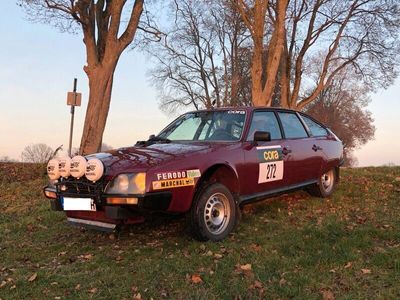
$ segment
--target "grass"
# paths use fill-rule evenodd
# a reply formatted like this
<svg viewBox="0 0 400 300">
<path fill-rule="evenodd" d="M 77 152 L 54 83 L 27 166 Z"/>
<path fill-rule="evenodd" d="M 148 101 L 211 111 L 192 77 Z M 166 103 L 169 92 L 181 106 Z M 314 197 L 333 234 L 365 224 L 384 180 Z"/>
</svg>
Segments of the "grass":
<svg viewBox="0 0 400 300">
<path fill-rule="evenodd" d="M 42 197 L 41 188 L 46 182 L 41 168 L 36 166 L 0 165 L 0 299 L 149 299 L 172 298 L 182 299 L 259 298 L 282 299 L 294 298 L 307 299 L 400 299 L 400 167 L 343 169 L 341 184 L 331 198 L 323 200 L 311 197 L 305 192 L 290 194 L 245 207 L 241 222 L 234 234 L 221 243 L 200 243 L 187 236 L 183 218 L 171 218 L 161 221 L 157 220 L 140 225 L 133 225 L 113 235 L 67 226 L 65 215 L 50 211 L 48 201 Z"/>
</svg>

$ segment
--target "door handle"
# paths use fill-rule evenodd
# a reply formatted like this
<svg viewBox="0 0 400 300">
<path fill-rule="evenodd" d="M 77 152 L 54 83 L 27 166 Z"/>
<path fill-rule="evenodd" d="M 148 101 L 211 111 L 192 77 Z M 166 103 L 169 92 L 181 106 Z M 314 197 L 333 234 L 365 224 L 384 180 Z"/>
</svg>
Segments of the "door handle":
<svg viewBox="0 0 400 300">
<path fill-rule="evenodd" d="M 316 151 L 315 152 L 319 150 L 323 150 L 321 147 L 314 144 L 312 148 L 312 150 Z"/>
<path fill-rule="evenodd" d="M 289 147 L 284 147 L 282 151 L 283 156 L 284 155 L 287 155 L 292 152 L 291 148 L 290 150 Z"/>
</svg>

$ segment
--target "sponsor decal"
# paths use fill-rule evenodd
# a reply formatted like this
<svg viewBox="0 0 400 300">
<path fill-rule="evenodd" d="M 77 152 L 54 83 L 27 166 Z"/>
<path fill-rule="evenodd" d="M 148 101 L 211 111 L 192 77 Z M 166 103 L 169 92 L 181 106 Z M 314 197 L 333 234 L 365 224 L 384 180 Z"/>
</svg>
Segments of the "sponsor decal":
<svg viewBox="0 0 400 300">
<path fill-rule="evenodd" d="M 245 111 L 243 110 L 230 110 L 229 109 L 228 114 L 245 114 Z"/>
<path fill-rule="evenodd" d="M 284 179 L 283 178 L 284 164 L 281 146 L 277 145 L 275 146 L 265 146 L 257 147 L 257 155 L 260 162 L 259 165 L 259 174 L 258 183 L 265 183 Z"/>
<path fill-rule="evenodd" d="M 194 169 L 192 170 L 177 171 L 169 172 L 157 173 L 156 176 L 158 181 L 163 180 L 177 179 L 192 178 L 200 177 L 201 175 L 201 173 L 199 169 Z"/>
<path fill-rule="evenodd" d="M 193 186 L 194 184 L 194 178 L 184 178 L 182 179 L 176 179 L 168 180 L 154 181 L 153 184 L 153 189 L 156 190 L 164 189 L 181 187 L 188 186 Z"/>
<path fill-rule="evenodd" d="M 268 147 L 257 147 L 257 155 L 259 159 L 260 162 L 269 162 L 282 160 L 283 158 L 281 146 L 270 146 Z"/>
</svg>

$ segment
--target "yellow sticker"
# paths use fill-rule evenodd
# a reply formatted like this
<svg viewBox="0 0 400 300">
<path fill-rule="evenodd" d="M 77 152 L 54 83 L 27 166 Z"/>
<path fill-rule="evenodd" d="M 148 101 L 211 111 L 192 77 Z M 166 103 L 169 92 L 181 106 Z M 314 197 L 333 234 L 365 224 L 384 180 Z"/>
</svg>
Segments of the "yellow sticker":
<svg viewBox="0 0 400 300">
<path fill-rule="evenodd" d="M 193 186 L 194 184 L 194 178 L 184 178 L 182 179 L 165 180 L 159 181 L 154 181 L 153 184 L 153 189 L 156 190 L 162 189 L 173 188 L 188 186 Z"/>
</svg>

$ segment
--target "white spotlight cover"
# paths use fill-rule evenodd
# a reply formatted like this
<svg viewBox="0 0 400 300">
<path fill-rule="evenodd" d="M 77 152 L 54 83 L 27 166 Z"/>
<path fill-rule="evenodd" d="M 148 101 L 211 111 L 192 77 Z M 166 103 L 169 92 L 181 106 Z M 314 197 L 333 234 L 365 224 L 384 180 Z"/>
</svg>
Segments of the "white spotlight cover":
<svg viewBox="0 0 400 300">
<path fill-rule="evenodd" d="M 52 159 L 48 162 L 47 167 L 47 171 L 48 177 L 52 180 L 57 180 L 60 176 L 59 167 L 59 163 L 57 159 Z"/>
<path fill-rule="evenodd" d="M 62 177 L 66 178 L 70 176 L 71 164 L 72 161 L 71 158 L 67 157 L 64 157 L 59 159 L 59 172 Z"/>
<path fill-rule="evenodd" d="M 80 178 L 83 176 L 84 176 L 86 169 L 86 163 L 87 163 L 86 159 L 82 156 L 79 156 L 79 155 L 72 158 L 70 172 L 72 176 L 76 178 Z"/>
<path fill-rule="evenodd" d="M 96 158 L 92 158 L 87 162 L 85 175 L 87 179 L 94 182 L 98 180 L 103 176 L 104 172 L 104 166 L 102 162 L 98 159 Z"/>
</svg>

